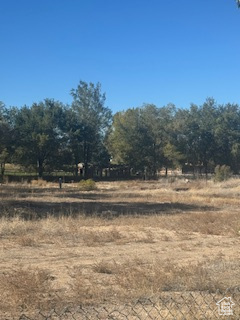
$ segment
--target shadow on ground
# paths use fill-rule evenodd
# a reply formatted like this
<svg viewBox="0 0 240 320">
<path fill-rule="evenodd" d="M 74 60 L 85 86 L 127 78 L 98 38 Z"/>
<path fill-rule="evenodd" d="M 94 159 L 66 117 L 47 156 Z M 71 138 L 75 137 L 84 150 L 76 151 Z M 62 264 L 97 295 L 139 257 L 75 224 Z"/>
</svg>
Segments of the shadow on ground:
<svg viewBox="0 0 240 320">
<path fill-rule="evenodd" d="M 177 202 L 167 203 L 155 203 L 137 202 L 133 203 L 127 202 L 113 202 L 99 201 L 89 202 L 85 201 L 79 202 L 63 202 L 31 201 L 10 200 L 0 203 L 0 216 L 12 217 L 18 215 L 25 219 L 39 219 L 51 216 L 75 216 L 82 215 L 111 217 L 116 217 L 120 215 L 137 215 L 160 214 L 176 214 L 189 211 L 202 211 L 213 210 L 213 207 L 186 204 Z"/>
<path fill-rule="evenodd" d="M 17 215 L 25 219 L 39 219 L 51 216 L 76 216 L 81 215 L 111 217 L 111 218 L 123 215 L 175 214 L 186 212 L 215 210 L 213 207 L 196 204 L 188 204 L 180 202 L 144 202 L 144 197 L 141 202 L 132 200 L 141 196 L 136 193 L 129 193 L 126 199 L 118 199 L 118 195 L 107 191 L 103 192 L 100 190 L 88 192 L 77 191 L 75 187 L 63 190 L 56 188 L 34 188 L 14 186 L 0 186 L 0 217 L 13 217 Z"/>
</svg>

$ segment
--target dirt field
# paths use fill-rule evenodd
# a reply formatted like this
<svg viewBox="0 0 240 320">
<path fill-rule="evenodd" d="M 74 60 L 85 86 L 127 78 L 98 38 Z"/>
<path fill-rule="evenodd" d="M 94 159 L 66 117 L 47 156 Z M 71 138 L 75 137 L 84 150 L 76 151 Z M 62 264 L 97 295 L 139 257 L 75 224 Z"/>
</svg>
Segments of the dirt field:
<svg viewBox="0 0 240 320">
<path fill-rule="evenodd" d="M 37 309 L 48 310 L 53 307 L 74 304 L 95 304 L 113 300 L 122 302 L 138 298 L 156 295 L 164 291 L 197 291 L 222 289 L 240 285 L 240 180 L 233 180 L 223 183 L 214 183 L 210 181 L 181 181 L 169 182 L 165 179 L 155 182 L 99 182 L 95 191 L 80 191 L 77 184 L 66 185 L 60 190 L 57 185 L 40 183 L 29 185 L 0 185 L 0 250 L 1 254 L 0 267 L 0 313 L 15 313 L 26 312 Z"/>
</svg>

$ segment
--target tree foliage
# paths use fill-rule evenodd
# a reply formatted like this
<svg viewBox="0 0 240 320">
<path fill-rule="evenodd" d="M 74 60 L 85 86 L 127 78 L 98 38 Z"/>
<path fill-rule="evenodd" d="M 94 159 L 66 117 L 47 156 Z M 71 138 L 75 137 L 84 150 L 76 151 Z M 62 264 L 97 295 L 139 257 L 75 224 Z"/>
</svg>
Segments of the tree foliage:
<svg viewBox="0 0 240 320">
<path fill-rule="evenodd" d="M 101 92 L 101 87 L 100 83 L 94 84 L 81 81 L 80 82 L 76 89 L 72 89 L 71 93 L 73 100 L 71 108 L 68 112 L 69 117 L 68 126 L 68 132 L 69 144 L 71 147 L 75 166 L 81 161 L 84 165 L 84 177 L 88 178 L 89 164 L 101 166 L 101 164 L 108 161 L 109 157 L 105 145 L 105 138 L 110 126 L 112 117 L 111 110 L 107 107 L 104 106 L 105 100 L 105 94 Z"/>
<path fill-rule="evenodd" d="M 59 127 L 62 111 L 61 104 L 49 99 L 47 99 L 42 102 L 33 104 L 30 108 L 26 107 L 21 108 L 17 114 L 15 119 L 16 139 L 17 145 L 15 153 L 16 161 L 28 167 L 30 166 L 37 169 L 39 177 L 42 177 L 43 171 L 47 166 L 52 167 L 57 165 L 58 152 L 60 147 L 61 135 Z"/>
<path fill-rule="evenodd" d="M 228 103 L 219 106 L 213 98 L 209 98 L 200 106 L 193 104 L 187 109 L 178 109 L 172 104 L 161 107 L 151 104 L 146 104 L 137 108 L 130 108 L 124 111 L 118 112 L 112 117 L 111 110 L 105 106 L 105 94 L 101 92 L 101 85 L 81 81 L 76 89 L 72 89 L 71 93 L 73 100 L 71 105 L 65 105 L 51 99 L 46 99 L 29 107 L 25 106 L 21 108 L 8 108 L 0 102 L 0 162 L 1 174 L 3 176 L 6 162 L 12 162 L 20 164 L 29 169 L 35 169 L 40 177 L 46 172 L 66 168 L 74 170 L 77 175 L 80 162 L 83 166 L 83 175 L 87 179 L 92 169 L 98 169 L 107 168 L 110 163 L 123 166 L 136 173 L 140 172 L 147 177 L 154 177 L 160 169 L 165 168 L 167 174 L 168 168 L 181 168 L 185 163 L 195 168 L 203 168 L 204 172 L 213 171 L 216 166 L 228 166 L 235 174 L 240 172 L 240 105 Z"/>
<path fill-rule="evenodd" d="M 164 165 L 166 166 L 173 164 L 173 154 L 180 156 L 176 148 L 172 146 L 170 155 L 170 149 L 168 148 L 173 140 L 173 121 L 176 109 L 173 105 L 166 106 L 158 109 L 155 105 L 147 104 L 140 108 L 130 109 L 123 112 L 118 112 L 114 117 L 112 128 L 108 140 L 109 150 L 113 158 L 114 162 L 127 165 L 137 171 L 146 172 L 147 169 L 149 176 L 155 176 L 157 171 Z"/>
<path fill-rule="evenodd" d="M 5 170 L 5 165 L 6 163 L 11 161 L 11 157 L 13 153 L 13 149 L 14 141 L 13 137 L 14 129 L 13 124 L 11 121 L 11 117 L 12 111 L 11 109 L 7 109 L 5 105 L 1 102 L 0 103 L 0 179 L 2 180 Z"/>
</svg>

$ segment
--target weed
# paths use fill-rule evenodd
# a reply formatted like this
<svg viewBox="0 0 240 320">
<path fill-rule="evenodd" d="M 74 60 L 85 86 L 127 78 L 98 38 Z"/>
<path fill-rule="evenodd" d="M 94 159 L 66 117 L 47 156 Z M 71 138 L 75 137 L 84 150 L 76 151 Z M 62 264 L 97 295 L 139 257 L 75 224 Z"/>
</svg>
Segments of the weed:
<svg viewBox="0 0 240 320">
<path fill-rule="evenodd" d="M 169 261 L 162 262 L 158 261 L 152 264 L 147 264 L 143 261 L 138 261 L 135 263 L 128 262 L 117 269 L 121 271 L 116 276 L 116 280 L 118 284 L 123 290 L 124 293 L 130 292 L 131 296 L 137 297 L 142 296 L 156 295 L 163 291 L 204 291 L 208 290 L 213 292 L 217 289 L 226 288 L 228 284 L 222 280 L 222 274 L 227 274 L 229 266 L 226 268 L 222 267 L 221 274 L 216 275 L 215 272 L 216 260 L 208 262 L 200 262 L 196 264 L 191 264 L 187 267 L 174 264 Z"/>
<path fill-rule="evenodd" d="M 86 180 L 81 180 L 79 184 L 79 189 L 83 191 L 89 191 L 96 190 L 96 185 L 95 181 L 91 180 L 93 179 L 88 179 Z"/>
<path fill-rule="evenodd" d="M 112 274 L 117 273 L 118 267 L 119 267 L 117 263 L 115 262 L 116 261 L 112 262 L 101 260 L 101 261 L 94 264 L 93 267 L 93 271 L 97 273 L 110 274 Z"/>
<path fill-rule="evenodd" d="M 78 305 L 81 304 L 85 305 L 90 304 L 97 304 L 110 299 L 110 298 L 114 293 L 114 291 L 108 283 L 101 284 L 100 282 L 93 277 L 88 276 L 80 269 L 75 269 L 73 274 L 71 275 L 72 279 L 71 292 L 71 301 L 75 301 Z"/>
<path fill-rule="evenodd" d="M 121 233 L 115 228 L 110 229 L 112 230 L 104 231 L 87 231 L 83 233 L 83 239 L 84 243 L 88 246 L 97 246 L 107 244 L 105 243 L 118 242 L 121 238 L 122 240 L 122 236 Z"/>
<path fill-rule="evenodd" d="M 47 185 L 47 181 L 46 181 L 41 178 L 36 179 L 38 180 L 33 180 L 31 181 L 31 185 L 34 186 L 43 187 Z"/>
<path fill-rule="evenodd" d="M 154 234 L 149 230 L 150 231 L 146 231 L 144 236 L 138 239 L 136 239 L 136 242 L 145 243 L 154 243 L 156 242 L 154 238 Z"/>
<path fill-rule="evenodd" d="M 38 246 L 38 244 L 36 240 L 34 239 L 35 238 L 27 235 L 23 235 L 22 237 L 19 237 L 17 241 L 20 245 L 25 246 L 30 246 L 30 247 L 34 246 Z"/>
<path fill-rule="evenodd" d="M 0 276 L 1 282 L 1 299 L 0 303 L 5 310 L 10 308 L 15 311 L 19 310 L 24 311 L 35 309 L 40 309 L 44 310 L 49 307 L 56 302 L 57 296 L 54 297 L 54 291 L 52 287 L 50 274 L 45 270 L 29 268 L 27 269 L 21 267 L 17 269 L 10 272 L 5 273 Z"/>
<path fill-rule="evenodd" d="M 222 166 L 218 165 L 215 169 L 215 173 L 214 180 L 219 182 L 227 180 L 231 177 L 232 174 L 231 169 L 229 166 L 223 165 Z"/>
</svg>

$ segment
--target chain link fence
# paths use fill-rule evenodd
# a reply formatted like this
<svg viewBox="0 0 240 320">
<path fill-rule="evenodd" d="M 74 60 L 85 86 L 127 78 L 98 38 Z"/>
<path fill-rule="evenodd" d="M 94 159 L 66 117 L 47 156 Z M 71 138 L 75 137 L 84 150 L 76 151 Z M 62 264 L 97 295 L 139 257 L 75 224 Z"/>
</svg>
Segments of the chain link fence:
<svg viewBox="0 0 240 320">
<path fill-rule="evenodd" d="M 217 291 L 213 293 L 207 292 L 163 292 L 160 296 L 156 297 L 140 299 L 134 302 L 122 304 L 108 304 L 97 306 L 70 306 L 60 309 L 53 309 L 49 312 L 39 311 L 33 314 L 22 314 L 17 317 L 12 317 L 4 316 L 1 320 L 54 320 L 58 319 L 65 320 L 75 320 L 79 319 L 88 320 L 105 320 L 109 319 L 116 320 L 145 320 L 154 319 L 159 320 L 163 319 L 170 320 L 193 320 L 229 319 L 240 320 L 240 286 L 223 291 Z"/>
</svg>

